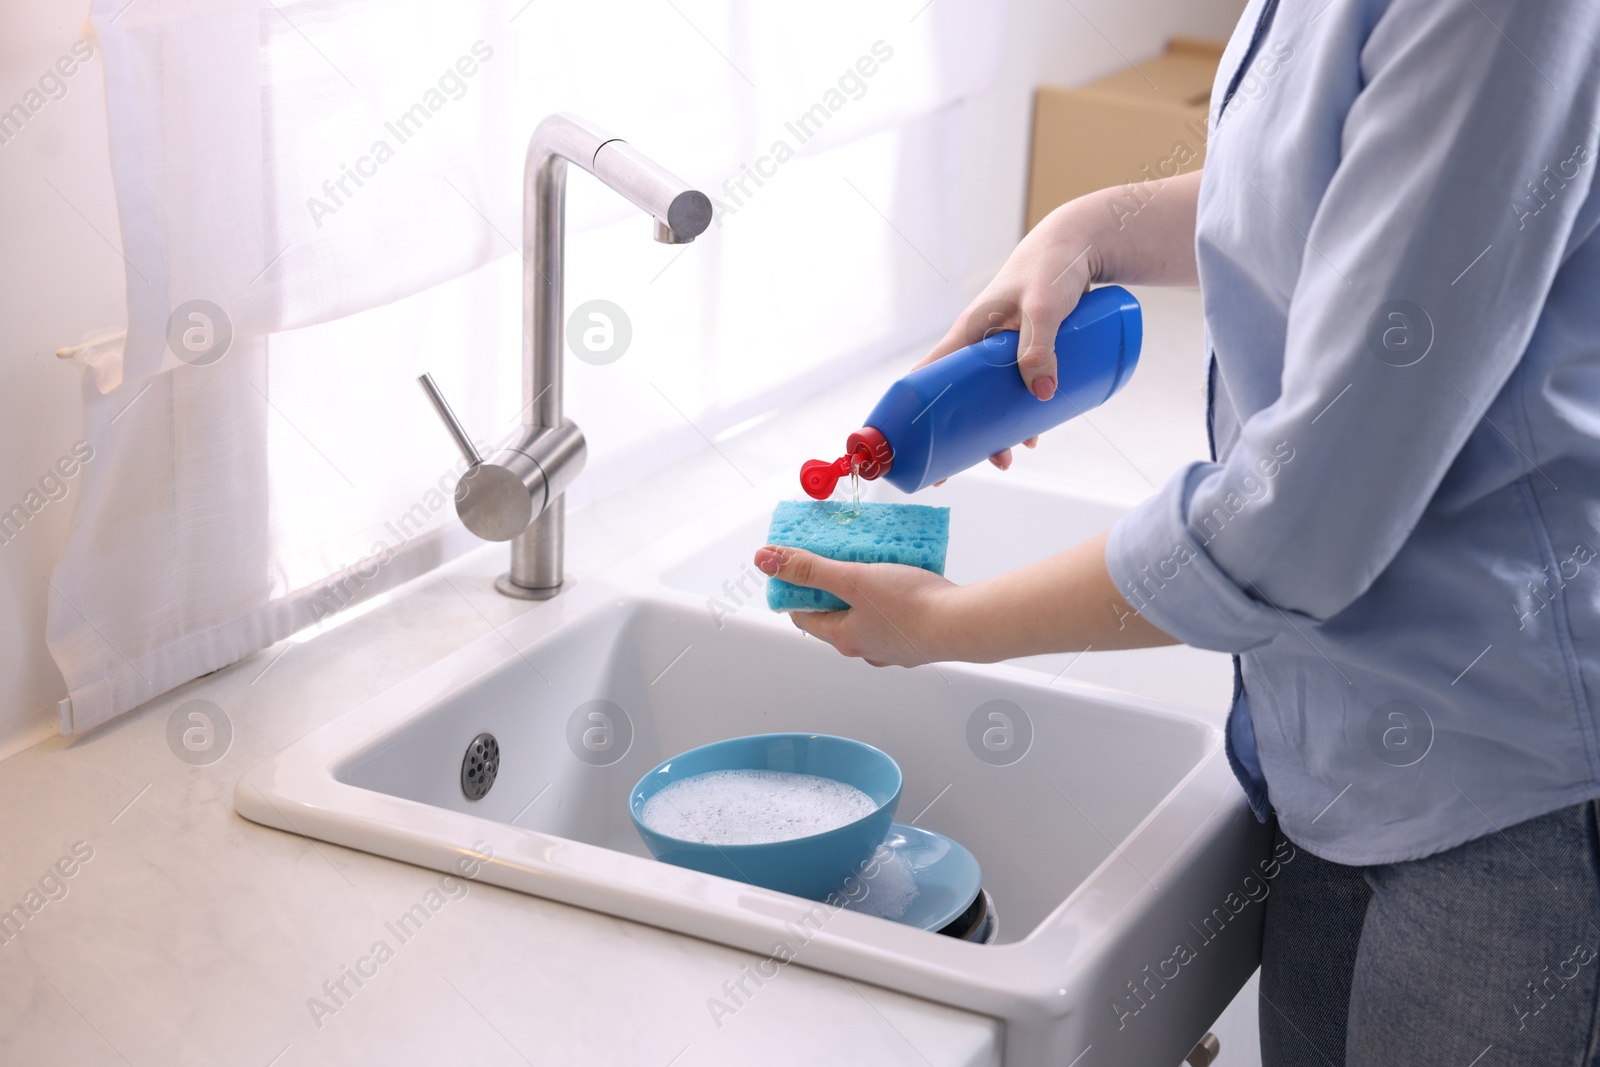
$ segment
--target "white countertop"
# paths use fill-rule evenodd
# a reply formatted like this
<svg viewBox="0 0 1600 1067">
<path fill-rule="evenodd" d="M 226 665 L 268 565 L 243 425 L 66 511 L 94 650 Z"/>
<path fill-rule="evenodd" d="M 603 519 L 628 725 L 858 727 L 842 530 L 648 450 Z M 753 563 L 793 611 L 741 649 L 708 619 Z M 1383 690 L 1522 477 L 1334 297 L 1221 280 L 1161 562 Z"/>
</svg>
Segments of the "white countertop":
<svg viewBox="0 0 1600 1067">
<path fill-rule="evenodd" d="M 758 987 L 741 972 L 756 956 L 661 930 L 477 883 L 442 886 L 438 873 L 254 825 L 233 812 L 233 786 L 246 769 L 340 714 L 536 605 L 499 596 L 490 584 L 505 565 L 505 545 L 489 545 L 356 610 L 310 639 L 292 639 L 175 691 L 77 741 L 55 738 L 1 762 L 0 916 L 15 903 L 33 909 L 18 935 L 0 927 L 0 1064 L 272 1065 L 408 1063 L 699 1065 L 880 1064 L 977 1065 L 998 1063 L 999 1030 L 993 1020 L 794 966 Z M 1204 455 L 1197 297 L 1193 292 L 1144 293 L 1148 324 L 1140 374 L 1107 406 L 1054 432 L 1023 464 L 1121 500 L 1151 491 L 1185 460 Z M 707 448 L 667 483 L 650 479 L 569 515 L 568 566 L 577 581 L 639 548 L 649 535 L 681 525 L 709 500 L 751 490 L 723 457 Z M 755 480 L 798 464 L 810 443 L 850 431 L 900 365 L 886 365 L 843 388 L 717 446 Z M 167 725 L 172 709 L 193 698 L 211 701 L 232 721 L 232 746 L 217 763 L 190 767 L 168 749 Z M 403 942 L 387 926 L 418 902 L 431 907 L 429 921 Z M 344 975 L 383 940 L 392 952 L 361 985 Z M 736 1010 L 714 1019 L 712 998 Z M 1196 713 L 1220 724 L 1223 708 Z"/>
</svg>

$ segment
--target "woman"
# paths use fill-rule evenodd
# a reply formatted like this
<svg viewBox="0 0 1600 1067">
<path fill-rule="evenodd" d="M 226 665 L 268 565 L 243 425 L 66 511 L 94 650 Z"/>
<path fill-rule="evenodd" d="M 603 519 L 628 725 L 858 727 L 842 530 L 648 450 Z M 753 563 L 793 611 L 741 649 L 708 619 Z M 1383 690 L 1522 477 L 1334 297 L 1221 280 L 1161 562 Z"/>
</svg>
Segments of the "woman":
<svg viewBox="0 0 1600 1067">
<path fill-rule="evenodd" d="M 1595 800 L 1600 794 L 1600 245 L 1594 180 L 1600 112 L 1600 4 L 1503 0 L 1252 0 L 1218 70 L 1205 171 L 1164 181 L 1133 216 L 1112 189 L 1064 204 L 1032 231 L 929 360 L 974 341 L 976 309 L 1012 308 L 1004 324 L 1022 331 L 1021 371 L 1036 396 L 1049 398 L 1057 378 L 1050 342 L 1079 295 L 1092 283 L 1200 286 L 1205 313 L 1212 462 L 1195 462 L 1103 536 L 1016 572 L 963 588 L 916 568 L 840 563 L 769 545 L 755 559 L 768 574 L 837 593 L 851 610 L 793 617 L 802 629 L 879 666 L 1182 643 L 1235 653 L 1238 683 L 1228 726 L 1228 755 L 1255 812 L 1300 848 L 1268 897 L 1259 1007 L 1266 1065 L 1600 1064 L 1600 863 Z"/>
</svg>

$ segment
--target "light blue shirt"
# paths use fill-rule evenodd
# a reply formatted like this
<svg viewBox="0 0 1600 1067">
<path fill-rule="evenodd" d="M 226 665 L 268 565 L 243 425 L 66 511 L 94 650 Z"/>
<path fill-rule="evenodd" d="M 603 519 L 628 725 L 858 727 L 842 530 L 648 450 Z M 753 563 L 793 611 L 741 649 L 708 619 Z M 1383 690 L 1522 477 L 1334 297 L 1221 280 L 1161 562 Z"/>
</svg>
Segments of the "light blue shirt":
<svg viewBox="0 0 1600 1067">
<path fill-rule="evenodd" d="M 1600 200 L 1594 193 L 1600 104 L 1600 4 L 1590 0 L 1281 0 L 1251 0 L 1218 70 L 1198 215 L 1197 249 L 1207 335 L 1214 462 L 1195 462 L 1113 528 L 1106 560 L 1133 607 L 1176 639 L 1238 655 L 1243 680 L 1229 722 L 1230 756 L 1260 817 L 1272 806 L 1292 840 L 1333 862 L 1372 864 L 1421 857 L 1600 794 Z"/>
</svg>

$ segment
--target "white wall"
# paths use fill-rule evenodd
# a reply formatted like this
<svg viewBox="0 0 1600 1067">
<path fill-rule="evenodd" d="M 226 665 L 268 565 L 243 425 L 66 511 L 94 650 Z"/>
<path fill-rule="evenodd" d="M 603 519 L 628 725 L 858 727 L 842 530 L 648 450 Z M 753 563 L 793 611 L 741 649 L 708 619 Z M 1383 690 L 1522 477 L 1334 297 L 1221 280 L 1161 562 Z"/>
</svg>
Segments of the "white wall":
<svg viewBox="0 0 1600 1067">
<path fill-rule="evenodd" d="M 81 437 L 78 371 L 54 357 L 54 351 L 98 330 L 123 324 L 124 267 L 107 154 L 101 67 L 97 56 L 65 80 L 66 95 L 46 102 L 0 149 L 0 232 L 6 245 L 0 273 L 0 513 L 23 501 Z M 1071 85 L 1156 53 L 1170 34 L 1225 37 L 1242 5 L 1240 0 L 1075 0 L 1011 0 L 1006 63 L 998 84 L 963 106 L 960 138 L 949 149 L 961 162 L 959 195 L 970 246 L 979 250 L 967 263 L 966 287 L 975 290 L 993 273 L 1021 232 L 1032 88 L 1042 82 Z M 0 757 L 49 733 L 64 686 L 42 641 L 48 577 L 60 551 L 74 504 L 76 479 L 66 479 L 67 496 L 47 503 L 9 543 L 0 544 Z M 36 0 L 14 0 L 0 14 L 0 111 L 18 102 L 77 40 L 84 11 Z"/>
<path fill-rule="evenodd" d="M 1160 53 L 1172 35 L 1227 39 L 1245 4 L 1240 0 L 1012 0 L 1006 47 L 1007 65 L 999 83 L 967 107 L 964 159 L 967 165 L 960 194 L 975 246 L 989 253 L 975 257 L 969 284 L 975 289 L 987 282 L 1021 234 L 1025 200 L 1027 147 L 1032 118 L 1031 94 L 1038 84 L 1075 85 Z"/>
</svg>

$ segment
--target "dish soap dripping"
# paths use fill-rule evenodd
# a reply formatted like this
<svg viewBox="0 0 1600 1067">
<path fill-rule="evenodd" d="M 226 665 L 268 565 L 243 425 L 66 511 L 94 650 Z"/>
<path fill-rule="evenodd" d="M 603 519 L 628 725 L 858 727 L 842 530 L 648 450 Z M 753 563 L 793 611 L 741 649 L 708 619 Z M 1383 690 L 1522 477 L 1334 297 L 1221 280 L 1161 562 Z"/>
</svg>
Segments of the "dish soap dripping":
<svg viewBox="0 0 1600 1067">
<path fill-rule="evenodd" d="M 851 497 L 851 506 L 847 509 L 842 508 L 832 516 L 835 522 L 841 525 L 847 525 L 860 515 L 861 509 L 860 489 L 861 479 L 856 464 L 852 462 L 850 475 Z"/>
</svg>

